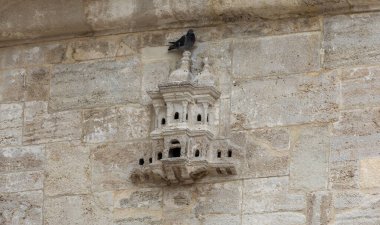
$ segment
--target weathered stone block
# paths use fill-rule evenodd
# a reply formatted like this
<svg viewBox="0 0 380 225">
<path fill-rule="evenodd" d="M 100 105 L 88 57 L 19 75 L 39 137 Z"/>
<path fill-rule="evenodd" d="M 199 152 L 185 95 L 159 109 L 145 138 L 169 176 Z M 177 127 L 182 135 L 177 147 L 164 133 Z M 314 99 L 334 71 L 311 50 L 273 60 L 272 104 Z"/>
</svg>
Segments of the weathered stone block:
<svg viewBox="0 0 380 225">
<path fill-rule="evenodd" d="M 293 212 L 280 212 L 276 213 L 254 214 L 244 214 L 242 218 L 242 224 L 245 225 L 259 224 L 262 225 L 301 225 L 305 224 L 306 220 L 305 215 L 301 213 Z"/>
<path fill-rule="evenodd" d="M 90 155 L 89 148 L 81 145 L 82 144 L 66 143 L 61 143 L 59 144 L 48 144 L 46 148 L 46 161 L 45 172 L 46 176 L 45 183 L 45 195 L 49 196 L 69 194 L 84 194 L 89 193 L 91 179 L 90 178 Z"/>
<path fill-rule="evenodd" d="M 0 174 L 0 192 L 18 192 L 25 191 L 38 190 L 43 188 L 44 176 L 43 172 L 41 171 L 32 171 L 28 172 L 21 172 L 5 174 Z"/>
<path fill-rule="evenodd" d="M 163 224 L 168 225 L 172 223 L 168 223 L 162 222 L 162 212 L 160 211 L 151 211 L 136 209 L 138 210 L 121 210 L 115 209 L 113 213 L 113 224 L 118 225 L 147 225 L 145 224 L 154 225 L 161 225 Z M 182 222 L 179 218 L 175 223 L 175 224 L 180 223 L 178 224 L 182 224 Z"/>
<path fill-rule="evenodd" d="M 354 161 L 364 157 L 375 157 L 379 155 L 379 152 L 376 150 L 379 145 L 380 147 L 380 141 L 379 134 L 378 133 L 365 136 L 346 136 L 336 137 L 332 138 L 331 144 L 331 148 L 330 161 Z"/>
<path fill-rule="evenodd" d="M 161 188 L 141 188 L 137 189 L 122 190 L 114 192 L 114 209 L 135 209 L 139 208 L 149 210 L 161 210 L 163 199 L 162 201 L 163 196 L 163 192 Z"/>
<path fill-rule="evenodd" d="M 163 193 L 161 188 L 133 188 L 126 190 L 122 190 L 114 192 L 114 219 L 115 223 L 120 225 L 125 224 L 161 224 L 162 211 Z"/>
<path fill-rule="evenodd" d="M 372 72 L 374 69 L 374 71 L 378 70 L 378 67 L 376 66 L 364 66 L 360 67 L 356 67 L 354 68 L 347 67 L 341 68 L 341 72 L 340 77 L 341 81 L 346 82 L 344 81 L 355 79 L 361 79 L 370 80 L 373 76 Z"/>
<path fill-rule="evenodd" d="M 25 147 L 16 147 L 0 148 L 0 172 L 13 172 L 27 170 L 42 170 L 44 163 L 45 159 L 44 154 L 44 148 L 41 146 L 29 146 Z"/>
<path fill-rule="evenodd" d="M 0 104 L 0 146 L 13 145 L 21 145 L 22 139 L 22 125 L 23 121 L 22 117 L 23 113 L 23 108 L 22 104 Z"/>
<path fill-rule="evenodd" d="M 344 80 L 341 85 L 342 105 L 343 109 L 361 108 L 371 106 L 380 106 L 380 94 L 378 90 L 380 89 L 380 67 L 371 67 L 366 69 L 366 72 L 361 72 L 365 74 L 365 75 L 357 79 Z M 356 69 L 354 69 L 350 72 L 352 72 Z M 346 72 L 342 72 L 343 74 Z"/>
<path fill-rule="evenodd" d="M 79 108 L 83 108 L 107 106 L 114 104 L 133 102 L 138 102 L 140 98 L 141 82 L 140 70 L 139 69 L 140 63 L 138 57 L 132 57 L 121 61 L 105 61 L 71 64 L 59 65 L 55 66 L 52 72 L 52 77 L 50 95 L 49 107 L 55 111 L 65 110 Z"/>
<path fill-rule="evenodd" d="M 276 18 L 281 18 L 288 17 L 285 15 L 295 15 L 309 13 L 314 14 L 320 12 L 326 13 L 331 12 L 335 12 L 335 13 L 347 10 L 351 7 L 350 6 L 347 1 L 342 0 L 330 1 L 325 2 L 320 0 L 302 1 L 287 1 L 269 0 L 265 1 L 257 0 L 241 0 L 237 2 L 230 0 L 226 0 L 222 1 L 218 1 L 213 4 L 214 9 L 218 15 L 220 15 L 225 20 L 237 19 L 236 14 L 243 18 L 250 18 L 254 15 L 263 18 L 271 19 Z"/>
<path fill-rule="evenodd" d="M 105 144 L 96 146 L 91 148 L 92 166 L 92 190 L 99 191 L 109 190 L 129 188 L 134 186 L 129 178 L 131 172 L 138 164 L 139 158 L 149 157 L 147 154 L 151 147 L 150 142 L 140 141 L 141 142 L 129 143 Z"/>
<path fill-rule="evenodd" d="M 250 195 L 244 195 L 243 213 L 249 214 L 269 212 L 290 211 L 303 211 L 306 207 L 306 202 L 304 194 L 289 194 L 284 193 L 280 194 L 272 194 L 252 196 Z"/>
<path fill-rule="evenodd" d="M 369 108 L 365 109 L 361 109 L 345 111 L 341 111 L 339 121 L 333 124 L 333 128 L 334 135 L 339 136 L 337 137 L 344 136 L 366 136 L 380 132 L 380 108 Z"/>
<path fill-rule="evenodd" d="M 268 178 L 245 180 L 243 187 L 243 197 L 242 214 L 250 214 L 270 212 L 285 211 L 300 211 L 306 209 L 306 202 L 305 195 L 301 193 L 288 193 L 288 177 L 282 177 L 278 178 Z"/>
<path fill-rule="evenodd" d="M 207 218 L 211 215 L 222 215 L 234 217 L 240 215 L 241 205 L 241 198 L 242 192 L 241 181 L 232 181 L 232 182 L 208 184 L 198 184 L 194 186 L 190 186 L 168 187 L 164 189 L 163 214 L 165 220 L 165 224 L 171 225 L 178 224 L 174 221 L 181 221 L 181 224 L 201 224 L 202 218 Z"/>
<path fill-rule="evenodd" d="M 149 135 L 151 119 L 151 113 L 148 107 L 137 106 L 133 105 L 127 105 L 129 106 L 124 106 L 101 109 L 84 110 L 84 119 L 83 123 L 84 135 L 84 141 L 91 143 L 95 143 L 111 141 L 122 141 L 147 138 Z"/>
<path fill-rule="evenodd" d="M 43 200 L 43 191 L 30 191 L 32 192 L 8 193 L 10 194 L 0 193 L 0 224 L 9 225 L 43 225 L 42 217 L 43 218 L 42 212 Z"/>
<path fill-rule="evenodd" d="M 15 47 L 3 48 L 0 49 L 0 68 L 9 68 L 25 66 L 33 65 L 48 64 L 53 64 L 62 62 L 65 54 L 66 48 L 66 44 L 63 42 L 51 43 L 46 43 L 35 45 L 31 45 L 19 47 Z"/>
<path fill-rule="evenodd" d="M 291 152 L 290 173 L 290 185 L 292 189 L 298 189 L 314 191 L 317 190 L 323 190 L 327 188 L 328 178 L 328 158 L 330 146 L 330 137 L 328 129 L 328 126 L 316 127 L 318 126 L 305 126 L 298 131 L 299 136 L 295 143 L 294 148 Z"/>
<path fill-rule="evenodd" d="M 335 224 L 338 225 L 354 225 L 358 224 L 369 225 L 374 225 L 379 224 L 380 220 L 379 199 L 376 200 L 378 201 L 363 202 L 363 204 L 361 204 L 359 208 L 355 208 L 348 210 L 343 210 L 336 212 L 335 217 Z"/>
<path fill-rule="evenodd" d="M 234 129 L 240 128 L 247 129 L 251 128 L 279 126 L 315 122 L 326 122 L 338 119 L 338 90 L 333 80 L 336 75 L 334 71 L 333 73 L 317 75 L 301 75 L 287 76 L 279 78 L 268 78 L 246 81 L 237 81 L 232 90 L 231 105 L 232 117 L 231 122 Z"/>
<path fill-rule="evenodd" d="M 241 223 L 240 216 L 236 215 L 222 214 L 218 214 L 220 215 L 207 215 L 204 219 L 203 225 L 219 225 L 223 224 L 234 225 L 240 225 Z"/>
<path fill-rule="evenodd" d="M 380 210 L 379 212 L 380 195 L 376 192 L 370 193 L 372 192 L 366 193 L 355 191 L 348 192 L 339 192 L 334 194 L 334 204 L 336 216 L 335 217 L 335 224 L 342 225 L 348 224 L 349 225 L 363 224 L 364 225 L 374 225 L 379 224 L 380 220 Z"/>
<path fill-rule="evenodd" d="M 121 38 L 120 46 L 119 50 L 123 55 L 123 52 L 129 54 L 134 53 L 138 53 L 141 48 L 145 47 L 143 41 L 141 37 L 144 34 L 136 33 L 128 33 L 130 34 L 123 35 Z M 159 45 L 162 46 L 163 44 Z M 120 52 L 116 53 L 119 54 L 119 53 Z"/>
<path fill-rule="evenodd" d="M 69 47 L 70 46 L 72 53 L 71 55 L 73 59 L 78 61 L 94 59 L 115 57 L 118 49 L 120 40 L 116 37 L 107 37 L 105 38 L 89 38 L 76 40 L 70 43 Z"/>
<path fill-rule="evenodd" d="M 158 61 L 164 61 L 168 62 L 173 63 L 177 62 L 181 57 L 181 54 L 172 53 L 168 52 L 168 47 L 166 46 L 160 46 L 156 47 L 146 47 L 141 49 L 141 57 L 142 61 L 144 64 L 149 62 Z"/>
<path fill-rule="evenodd" d="M 281 36 L 265 37 L 243 40 L 238 40 L 233 43 L 233 63 L 232 68 L 234 77 L 260 77 L 273 75 L 302 73 L 306 72 L 317 71 L 320 69 L 320 34 L 315 32 L 316 33 L 308 33 L 294 34 Z"/>
<path fill-rule="evenodd" d="M 334 189 L 343 189 L 356 188 L 358 187 L 359 177 L 359 166 L 357 161 L 338 161 L 336 162 L 330 162 L 330 166 L 329 171 L 330 177 L 329 181 L 330 183 L 330 187 Z"/>
<path fill-rule="evenodd" d="M 333 205 L 336 210 L 337 211 L 358 208 L 374 208 L 380 201 L 380 194 L 375 191 L 373 192 L 361 192 L 357 190 L 352 190 L 354 191 L 336 192 L 334 193 L 333 198 Z"/>
<path fill-rule="evenodd" d="M 241 210 L 242 192 L 242 181 L 233 181 L 232 182 L 209 184 L 202 184 L 197 186 L 194 191 L 199 194 L 195 201 L 194 213 L 197 215 L 218 214 L 226 214 L 239 215 Z"/>
<path fill-rule="evenodd" d="M 25 75 L 26 73 L 25 69 L 17 69 L 13 70 L 10 70 L 0 71 L 0 103 L 4 103 L 8 102 L 19 101 L 23 100 L 24 80 Z"/>
<path fill-rule="evenodd" d="M 252 132 L 252 138 L 258 142 L 264 143 L 269 146 L 273 149 L 280 150 L 289 150 L 290 146 L 290 129 L 282 128 L 275 128 L 273 129 L 257 129 Z"/>
<path fill-rule="evenodd" d="M 37 68 L 28 69 L 25 78 L 25 100 L 28 101 L 47 101 L 49 97 L 50 81 L 50 71 L 48 68 L 44 67 L 35 67 Z"/>
<path fill-rule="evenodd" d="M 330 161 L 354 161 L 364 157 L 369 157 L 378 156 L 379 152 L 376 150 L 380 143 L 377 122 L 379 115 L 378 107 L 373 109 L 357 110 L 346 111 L 342 112 L 340 120 L 334 124 L 333 129 L 334 138 L 332 139 Z"/>
<path fill-rule="evenodd" d="M 219 136 L 222 137 L 226 137 L 230 135 L 231 133 L 231 125 L 230 120 L 231 114 L 230 116 L 231 104 L 231 99 L 229 98 L 223 98 L 218 101 L 220 101 L 219 108 L 219 112 L 215 112 L 218 113 L 219 121 L 216 121 L 219 127 Z M 218 107 L 216 104 L 215 107 Z"/>
<path fill-rule="evenodd" d="M 288 190 L 289 182 L 289 178 L 288 176 L 284 176 L 282 177 L 274 177 L 264 178 L 254 179 L 244 180 L 243 188 L 244 192 L 243 193 L 244 195 L 248 194 L 252 196 L 257 195 L 265 194 L 278 193 L 286 193 Z"/>
<path fill-rule="evenodd" d="M 64 2 L 45 0 L 37 0 L 33 2 L 15 3 L 8 5 L 5 12 L 3 12 L 0 18 L 1 22 L 0 27 L 2 31 L 0 35 L 0 40 L 9 40 L 36 39 L 39 37 L 56 37 L 60 35 L 72 35 L 85 34 L 91 31 L 91 27 L 87 24 L 84 9 L 84 5 L 82 1 L 68 0 Z M 22 18 L 18 17 L 23 14 Z"/>
<path fill-rule="evenodd" d="M 190 221 L 192 221 L 196 224 L 201 224 L 196 217 L 195 219 L 194 205 L 197 201 L 198 195 L 193 195 L 198 193 L 195 192 L 195 186 L 189 186 L 176 187 L 172 187 L 168 186 L 163 189 L 163 214 L 165 221 L 170 221 L 166 224 L 175 224 L 175 220 L 180 220 L 187 221 L 183 223 L 186 224 Z"/>
<path fill-rule="evenodd" d="M 378 156 L 380 152 L 377 147 L 380 145 L 380 129 L 378 124 L 380 124 L 380 108 L 366 108 L 364 109 L 359 109 L 343 111 L 340 114 L 339 121 L 333 124 L 333 130 L 334 139 L 332 137 L 330 161 L 334 162 L 337 161 L 355 161 L 361 158 L 374 157 Z"/>
<path fill-rule="evenodd" d="M 380 187 L 380 159 L 379 157 L 377 158 L 372 158 L 360 160 L 360 187 L 363 188 L 373 188 Z"/>
<path fill-rule="evenodd" d="M 362 13 L 364 14 L 342 15 L 327 17 L 324 21 L 324 38 L 323 47 L 325 50 L 325 58 L 324 67 L 329 68 L 334 68 L 338 67 L 365 64 L 365 65 L 378 63 L 380 56 L 380 50 L 379 46 L 380 42 L 379 36 L 380 24 L 380 13 Z"/>
<path fill-rule="evenodd" d="M 211 16 L 214 16 L 213 11 L 209 4 L 208 0 L 198 0 L 184 4 L 181 2 L 177 2 L 155 1 L 150 4 L 146 4 L 145 2 L 136 2 L 126 1 L 120 2 L 116 1 L 100 2 L 85 1 L 86 14 L 88 22 L 94 30 L 110 29 L 110 28 L 127 31 L 149 27 L 161 27 L 159 28 L 171 27 L 173 23 L 177 23 L 181 21 L 196 21 L 200 18 L 204 21 Z"/>
<path fill-rule="evenodd" d="M 50 142 L 79 140 L 81 137 L 81 113 L 76 111 L 71 111 L 59 112 L 48 114 L 47 102 L 40 102 L 25 102 L 24 125 L 24 132 L 23 139 L 24 143 L 31 144 L 46 143 Z"/>
<path fill-rule="evenodd" d="M 246 153 L 244 158 L 246 167 L 247 168 L 243 168 L 243 177 L 259 177 L 280 176 L 289 175 L 289 131 L 285 129 L 264 129 L 262 130 L 257 130 L 250 132 L 246 134 L 247 141 L 245 146 L 241 148 L 245 150 Z M 278 137 L 282 136 L 281 139 L 273 138 L 277 136 Z"/>
<path fill-rule="evenodd" d="M 217 39 L 220 35 L 225 38 L 248 37 L 259 37 L 273 35 L 277 35 L 306 32 L 319 31 L 321 30 L 320 18 L 316 17 L 303 17 L 299 18 L 284 18 L 280 20 L 258 20 L 251 22 L 239 23 L 239 26 L 235 23 L 228 23 L 221 27 L 223 28 L 216 27 L 215 31 L 211 30 L 211 34 L 213 34 Z M 211 28 L 207 27 L 204 32 L 201 33 L 197 36 L 206 36 L 210 35 L 210 29 Z M 198 40 L 203 37 L 197 37 Z"/>
<path fill-rule="evenodd" d="M 65 224 L 70 225 L 75 225 L 79 224 L 84 225 L 97 225 L 112 224 L 112 212 L 109 207 L 108 203 L 102 201 L 102 196 L 99 197 L 95 192 L 94 196 L 85 195 L 63 196 L 52 198 L 47 197 L 44 201 L 44 224 L 55 225 Z"/>
</svg>

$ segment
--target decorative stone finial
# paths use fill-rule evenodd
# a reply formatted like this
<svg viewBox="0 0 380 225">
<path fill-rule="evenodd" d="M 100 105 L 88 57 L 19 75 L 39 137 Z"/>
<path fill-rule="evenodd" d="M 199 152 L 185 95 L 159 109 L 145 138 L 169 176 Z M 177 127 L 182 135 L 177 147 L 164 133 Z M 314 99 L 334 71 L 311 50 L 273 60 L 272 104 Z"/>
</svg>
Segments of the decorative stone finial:
<svg viewBox="0 0 380 225">
<path fill-rule="evenodd" d="M 184 53 L 183 51 L 183 56 L 181 60 L 181 64 L 180 68 L 172 72 L 169 77 L 169 82 L 178 82 L 191 81 L 192 77 L 192 75 L 190 71 L 190 60 L 191 52 L 189 51 L 185 51 Z"/>
<path fill-rule="evenodd" d="M 197 83 L 201 85 L 214 86 L 215 84 L 214 76 L 210 71 L 210 67 L 208 57 L 205 57 L 203 60 L 204 66 L 202 71 L 198 76 L 196 80 L 199 82 Z"/>
</svg>

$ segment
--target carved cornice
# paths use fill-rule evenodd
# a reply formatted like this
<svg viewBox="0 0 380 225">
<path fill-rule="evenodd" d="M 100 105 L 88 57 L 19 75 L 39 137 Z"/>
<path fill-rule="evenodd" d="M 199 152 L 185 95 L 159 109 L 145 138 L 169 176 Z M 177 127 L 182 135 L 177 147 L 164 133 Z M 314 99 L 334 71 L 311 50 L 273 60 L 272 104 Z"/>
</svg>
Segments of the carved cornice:
<svg viewBox="0 0 380 225">
<path fill-rule="evenodd" d="M 17 41 L 28 42 L 33 39 L 48 38 L 54 39 L 67 36 L 81 36 L 99 34 L 111 34 L 182 27 L 187 26 L 201 26 L 241 20 L 254 20 L 258 18 L 271 19 L 326 14 L 337 14 L 375 11 L 380 9 L 380 1 L 356 0 L 346 0 L 328 1 L 306 0 L 287 1 L 273 0 L 244 0 L 240 1 L 228 0 L 199 0 L 189 1 L 187 5 L 180 1 L 134 1 L 128 0 L 124 1 L 108 0 L 91 1 L 87 0 L 44 0 L 26 1 L 4 0 L 0 7 L 0 46 L 8 45 Z"/>
</svg>

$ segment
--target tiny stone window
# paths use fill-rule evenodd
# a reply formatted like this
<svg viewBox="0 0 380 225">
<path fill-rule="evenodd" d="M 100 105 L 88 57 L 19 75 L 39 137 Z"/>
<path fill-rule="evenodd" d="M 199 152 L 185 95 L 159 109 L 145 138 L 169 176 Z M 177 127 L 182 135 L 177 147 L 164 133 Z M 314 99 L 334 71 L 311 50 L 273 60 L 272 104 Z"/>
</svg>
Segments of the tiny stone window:
<svg viewBox="0 0 380 225">
<path fill-rule="evenodd" d="M 228 151 L 228 157 L 232 157 L 232 150 L 230 148 Z"/>
<path fill-rule="evenodd" d="M 139 165 L 144 165 L 144 159 L 142 158 L 140 159 L 139 160 Z"/>
<path fill-rule="evenodd" d="M 198 122 L 202 121 L 202 117 L 201 114 L 198 114 L 197 116 L 197 120 Z"/>
<path fill-rule="evenodd" d="M 163 125 L 167 124 L 166 123 L 166 122 L 165 118 L 162 118 L 161 123 Z"/>
<path fill-rule="evenodd" d="M 199 157 L 200 155 L 200 151 L 197 149 L 195 152 L 195 157 Z"/>
<path fill-rule="evenodd" d="M 217 158 L 221 158 L 221 151 L 219 149 L 217 152 Z"/>
<path fill-rule="evenodd" d="M 181 147 L 180 142 L 176 139 L 171 140 L 171 146 L 169 150 L 169 158 L 180 157 L 181 157 Z"/>
<path fill-rule="evenodd" d="M 209 122 L 209 114 L 207 114 L 207 116 L 206 121 Z"/>
<path fill-rule="evenodd" d="M 180 142 L 176 139 L 172 140 L 171 139 L 171 143 L 172 145 L 176 144 L 180 144 Z"/>
<path fill-rule="evenodd" d="M 162 158 L 162 152 L 159 152 L 157 155 L 157 160 L 161 160 Z"/>
<path fill-rule="evenodd" d="M 149 158 L 149 162 L 151 165 L 152 161 L 152 158 Z"/>
<path fill-rule="evenodd" d="M 186 120 L 188 120 L 188 114 L 186 112 Z"/>
<path fill-rule="evenodd" d="M 174 147 L 176 148 L 171 148 L 169 151 L 169 158 L 171 158 L 180 157 L 181 155 L 181 148 L 179 147 Z"/>
<path fill-rule="evenodd" d="M 177 112 L 175 112 L 174 119 L 177 120 L 179 119 L 179 113 Z"/>
</svg>

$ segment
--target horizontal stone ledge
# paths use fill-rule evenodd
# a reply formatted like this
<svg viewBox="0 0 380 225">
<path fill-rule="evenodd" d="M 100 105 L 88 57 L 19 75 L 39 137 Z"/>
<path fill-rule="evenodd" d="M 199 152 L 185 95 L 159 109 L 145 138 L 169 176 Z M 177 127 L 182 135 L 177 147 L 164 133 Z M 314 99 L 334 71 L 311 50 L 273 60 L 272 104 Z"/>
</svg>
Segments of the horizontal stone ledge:
<svg viewBox="0 0 380 225">
<path fill-rule="evenodd" d="M 273 19 L 301 16 L 375 11 L 380 9 L 380 2 L 364 0 L 337 0 L 333 1 L 309 0 L 295 0 L 291 1 L 277 0 L 242 0 L 238 1 L 230 0 L 197 0 L 187 1 L 139 0 L 127 0 L 123 1 L 115 0 L 45 0 L 23 1 L 5 0 L 0 7 L 0 47 L 21 42 L 28 42 L 34 39 L 90 35 L 99 34 L 108 34 L 172 28 L 180 26 L 199 26 L 226 22 L 246 20 L 254 20 L 258 18 Z"/>
</svg>

